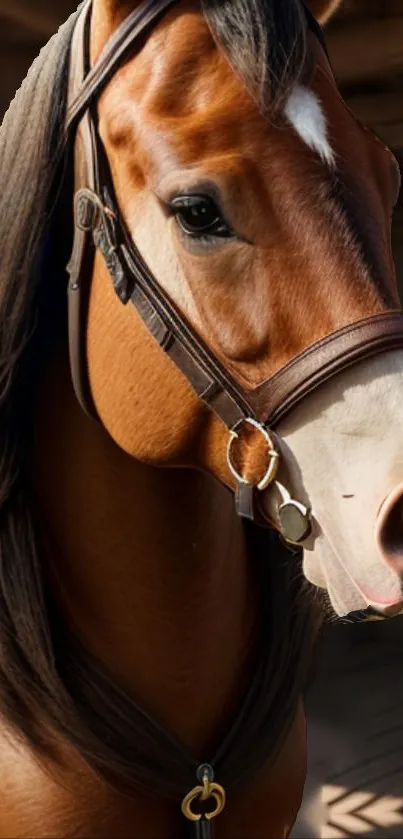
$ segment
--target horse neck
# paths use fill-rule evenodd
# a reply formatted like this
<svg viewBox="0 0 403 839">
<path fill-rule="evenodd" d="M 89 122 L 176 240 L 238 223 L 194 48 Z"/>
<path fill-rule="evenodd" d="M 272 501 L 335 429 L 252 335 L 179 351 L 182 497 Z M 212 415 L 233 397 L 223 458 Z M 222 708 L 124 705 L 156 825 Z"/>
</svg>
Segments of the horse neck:
<svg viewBox="0 0 403 839">
<path fill-rule="evenodd" d="M 56 359 L 44 383 L 39 403 L 34 450 L 34 489 L 41 543 L 55 596 L 74 633 L 107 666 L 116 680 L 141 700 L 142 704 L 173 730 L 192 749 L 202 749 L 227 718 L 244 678 L 247 655 L 253 636 L 254 588 L 246 553 L 243 527 L 235 513 L 230 494 L 204 473 L 188 469 L 156 469 L 134 461 L 113 443 L 101 426 L 86 417 L 77 404 L 71 387 L 67 360 Z"/>
</svg>

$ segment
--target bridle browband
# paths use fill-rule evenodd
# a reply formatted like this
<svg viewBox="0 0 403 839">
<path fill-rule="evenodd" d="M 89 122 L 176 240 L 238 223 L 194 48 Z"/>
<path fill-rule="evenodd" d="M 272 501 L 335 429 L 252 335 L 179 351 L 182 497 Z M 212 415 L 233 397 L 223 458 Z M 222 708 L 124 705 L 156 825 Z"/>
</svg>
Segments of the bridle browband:
<svg viewBox="0 0 403 839">
<path fill-rule="evenodd" d="M 88 379 L 85 338 L 91 277 L 96 248 L 102 253 L 111 276 L 116 293 L 124 305 L 133 304 L 151 335 L 186 377 L 200 399 L 216 413 L 229 430 L 228 463 L 238 485 L 238 512 L 248 518 L 254 518 L 253 495 L 255 490 L 264 489 L 275 477 L 279 455 L 273 431 L 278 422 L 311 392 L 355 363 L 386 351 L 403 347 L 403 312 L 397 310 L 371 316 L 337 330 L 307 348 L 255 389 L 248 389 L 240 385 L 177 309 L 144 262 L 129 233 L 115 197 L 109 166 L 98 133 L 96 103 L 109 81 L 134 50 L 139 40 L 176 0 L 145 0 L 127 17 L 107 43 L 95 66 L 89 67 L 89 41 L 91 0 L 87 0 L 78 17 L 72 41 L 66 124 L 66 140 L 74 143 L 74 208 L 75 230 L 73 251 L 68 268 L 70 279 L 68 290 L 70 364 L 75 393 L 83 409 L 91 416 L 97 417 Z M 215 784 L 211 766 L 207 764 L 198 768 L 198 786 L 183 799 L 182 810 L 187 819 L 194 823 L 198 839 L 208 839 L 210 820 L 224 808 L 225 796 L 223 788 Z M 243 426 L 250 424 L 261 432 L 267 442 L 268 462 L 266 473 L 253 485 L 244 480 L 232 462 L 232 445 Z M 195 799 L 213 800 L 215 807 L 202 818 L 192 809 Z M 287 514 L 299 512 L 303 518 L 308 511 L 286 496 L 281 509 Z M 323 45 L 321 29 L 307 10 L 308 25 Z M 290 538 L 291 543 L 303 540 Z"/>
</svg>

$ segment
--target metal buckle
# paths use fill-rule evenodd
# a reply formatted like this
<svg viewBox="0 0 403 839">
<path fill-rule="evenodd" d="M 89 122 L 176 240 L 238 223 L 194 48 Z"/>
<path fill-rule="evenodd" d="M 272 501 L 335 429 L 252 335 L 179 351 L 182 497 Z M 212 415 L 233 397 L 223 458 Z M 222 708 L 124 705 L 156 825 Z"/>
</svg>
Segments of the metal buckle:
<svg viewBox="0 0 403 839">
<path fill-rule="evenodd" d="M 240 419 L 230 432 L 230 437 L 227 446 L 227 461 L 230 471 L 237 482 L 243 484 L 250 484 L 250 482 L 244 479 L 237 470 L 232 461 L 232 452 L 234 441 L 239 439 L 238 429 L 245 423 L 251 425 L 261 433 L 267 444 L 269 459 L 269 463 L 266 472 L 256 485 L 256 489 L 260 491 L 265 490 L 275 478 L 279 464 L 280 458 L 280 453 L 277 449 L 269 431 L 259 422 L 250 417 Z"/>
<path fill-rule="evenodd" d="M 76 226 L 84 232 L 88 232 L 94 229 L 99 220 L 102 210 L 102 205 L 97 195 L 91 190 L 87 188 L 83 188 L 76 193 L 74 198 L 75 220 Z"/>
</svg>

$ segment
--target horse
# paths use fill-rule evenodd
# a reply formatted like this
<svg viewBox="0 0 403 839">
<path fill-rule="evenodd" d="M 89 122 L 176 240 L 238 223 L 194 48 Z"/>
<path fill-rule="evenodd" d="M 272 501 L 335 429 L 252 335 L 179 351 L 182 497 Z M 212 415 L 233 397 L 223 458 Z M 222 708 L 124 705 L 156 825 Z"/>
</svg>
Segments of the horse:
<svg viewBox="0 0 403 839">
<path fill-rule="evenodd" d="M 369 607 L 384 615 L 400 610 L 402 477 L 400 405 L 403 329 L 390 244 L 390 219 L 399 189 L 399 172 L 391 152 L 354 117 L 337 92 L 320 25 L 337 4 L 318 0 L 306 7 L 298 0 L 144 0 L 86 0 L 41 52 L 3 120 L 0 138 L 2 260 L 0 267 L 0 628 L 1 788 L 0 837 L 180 837 L 238 839 L 289 836 L 300 805 L 306 770 L 304 699 L 322 619 L 321 590 L 340 616 Z"/>
</svg>

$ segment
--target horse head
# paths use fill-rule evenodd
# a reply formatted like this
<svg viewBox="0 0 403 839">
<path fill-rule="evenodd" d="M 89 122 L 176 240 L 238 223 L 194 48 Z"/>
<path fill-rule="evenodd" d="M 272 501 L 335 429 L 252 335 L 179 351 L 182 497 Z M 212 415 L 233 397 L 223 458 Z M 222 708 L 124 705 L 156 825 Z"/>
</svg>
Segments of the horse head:
<svg viewBox="0 0 403 839">
<path fill-rule="evenodd" d="M 267 379 L 321 339 L 356 322 L 400 308 L 390 242 L 390 221 L 399 186 L 398 168 L 390 151 L 355 118 L 339 95 L 325 51 L 299 3 L 273 4 L 271 26 L 283 48 L 271 44 L 260 3 L 199 7 L 189 0 L 170 8 L 108 83 L 97 104 L 99 134 L 111 173 L 116 200 L 132 240 L 165 294 L 234 380 L 247 392 L 257 391 Z M 378 609 L 401 606 L 402 539 L 399 534 L 403 471 L 399 406 L 403 351 L 392 348 L 374 358 L 363 359 L 307 395 L 275 427 L 281 462 L 276 481 L 259 494 L 260 513 L 280 530 L 278 510 L 285 491 L 311 512 L 311 527 L 301 540 L 306 577 L 328 590 L 335 609 L 342 613 L 372 605 Z M 87 359 L 92 399 L 102 423 L 123 451 L 153 466 L 187 466 L 205 469 L 233 489 L 235 483 L 227 462 L 228 427 L 200 401 L 188 382 L 143 326 L 133 306 L 123 307 L 113 290 L 107 264 L 98 249 L 92 277 L 87 320 Z M 92 14 L 91 58 L 94 63 L 128 11 L 127 3 L 97 1 Z M 241 454 L 243 474 L 250 480 L 262 469 L 257 430 L 249 429 L 249 444 Z M 332 4 L 326 5 L 315 13 L 325 17 Z"/>
</svg>

